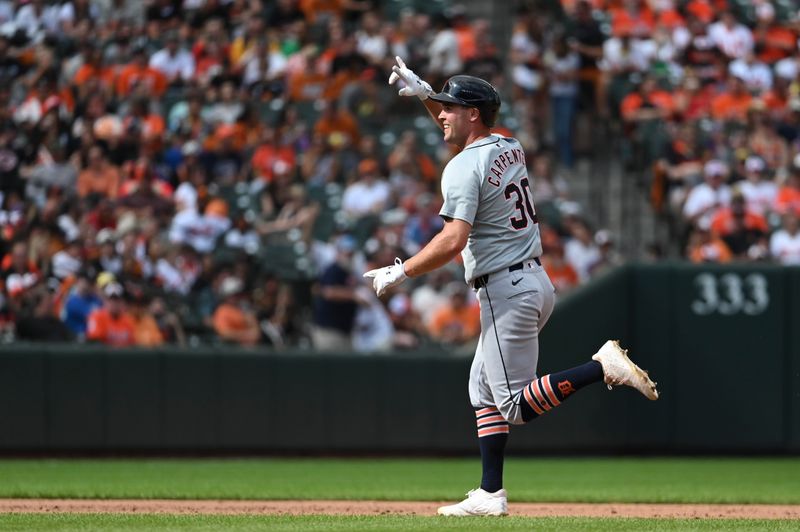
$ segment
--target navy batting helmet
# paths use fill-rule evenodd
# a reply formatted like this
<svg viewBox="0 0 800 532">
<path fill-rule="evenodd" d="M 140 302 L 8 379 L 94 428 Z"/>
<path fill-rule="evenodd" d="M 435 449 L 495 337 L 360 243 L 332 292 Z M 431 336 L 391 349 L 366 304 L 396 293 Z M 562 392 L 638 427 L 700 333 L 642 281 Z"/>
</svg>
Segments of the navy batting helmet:
<svg viewBox="0 0 800 532">
<path fill-rule="evenodd" d="M 484 80 L 476 77 L 465 75 L 457 75 L 448 79 L 441 92 L 430 96 L 432 100 L 444 103 L 448 103 L 477 108 L 485 125 L 490 127 L 495 124 L 501 102 L 497 91 L 491 84 Z"/>
</svg>

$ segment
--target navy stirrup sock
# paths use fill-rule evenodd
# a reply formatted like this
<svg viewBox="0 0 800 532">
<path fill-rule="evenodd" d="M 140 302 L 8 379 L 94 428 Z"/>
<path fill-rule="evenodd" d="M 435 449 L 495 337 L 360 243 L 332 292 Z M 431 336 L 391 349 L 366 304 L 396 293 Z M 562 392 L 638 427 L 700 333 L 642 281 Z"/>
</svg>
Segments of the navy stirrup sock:
<svg viewBox="0 0 800 532">
<path fill-rule="evenodd" d="M 495 407 L 488 407 L 476 410 L 479 443 L 482 461 L 482 474 L 481 489 L 493 493 L 501 489 L 503 484 L 503 472 L 504 452 L 509 432 L 509 424 Z"/>
</svg>

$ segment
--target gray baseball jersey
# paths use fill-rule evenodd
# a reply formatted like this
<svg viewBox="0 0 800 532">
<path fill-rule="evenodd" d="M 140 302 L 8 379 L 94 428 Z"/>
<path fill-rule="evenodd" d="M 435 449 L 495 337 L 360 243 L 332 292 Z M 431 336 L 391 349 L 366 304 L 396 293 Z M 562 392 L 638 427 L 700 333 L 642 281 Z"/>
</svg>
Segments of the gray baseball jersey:
<svg viewBox="0 0 800 532">
<path fill-rule="evenodd" d="M 440 215 L 465 221 L 472 225 L 467 245 L 462 252 L 468 282 L 488 273 L 488 280 L 477 289 L 481 310 L 481 333 L 470 373 L 469 392 L 471 403 L 476 408 L 496 406 L 507 421 L 513 424 L 523 424 L 520 393 L 536 376 L 539 353 L 538 338 L 554 307 L 555 297 L 553 285 L 539 262 L 532 259 L 541 255 L 541 242 L 523 150 L 516 139 L 491 135 L 467 146 L 447 164 L 442 177 L 443 206 Z"/>
<path fill-rule="evenodd" d="M 462 253 L 465 269 L 465 277 L 468 282 L 482 275 L 496 272 L 527 259 L 540 256 L 542 252 L 540 235 L 535 213 L 531 189 L 532 185 L 528 176 L 523 149 L 516 139 L 491 135 L 468 145 L 448 163 L 443 173 L 441 183 L 444 202 L 440 212 L 440 216 L 463 220 L 473 225 L 467 244 Z"/>
</svg>

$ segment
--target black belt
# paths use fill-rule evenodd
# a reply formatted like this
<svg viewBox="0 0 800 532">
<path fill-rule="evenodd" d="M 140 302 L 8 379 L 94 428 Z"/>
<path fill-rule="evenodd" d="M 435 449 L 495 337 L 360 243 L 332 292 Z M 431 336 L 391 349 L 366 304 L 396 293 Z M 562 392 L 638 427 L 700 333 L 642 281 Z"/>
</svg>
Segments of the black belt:
<svg viewBox="0 0 800 532">
<path fill-rule="evenodd" d="M 473 289 L 477 289 L 485 286 L 488 282 L 490 274 L 485 274 L 474 279 L 470 284 Z M 526 261 L 521 262 L 508 267 L 508 271 L 511 272 L 522 270 Z M 541 262 L 538 256 L 532 259 L 537 265 L 541 266 Z"/>
</svg>

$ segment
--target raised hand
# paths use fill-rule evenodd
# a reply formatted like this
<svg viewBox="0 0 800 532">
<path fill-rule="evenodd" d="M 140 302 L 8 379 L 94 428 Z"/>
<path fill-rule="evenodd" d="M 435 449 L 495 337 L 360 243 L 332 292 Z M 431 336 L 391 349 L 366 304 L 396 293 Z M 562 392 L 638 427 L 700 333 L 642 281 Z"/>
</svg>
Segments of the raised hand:
<svg viewBox="0 0 800 532">
<path fill-rule="evenodd" d="M 405 86 L 398 91 L 399 96 L 417 96 L 421 101 L 426 99 L 434 92 L 429 84 L 421 79 L 419 76 L 406 66 L 402 58 L 396 55 L 397 65 L 392 67 L 392 72 L 387 83 L 391 85 L 396 83 L 398 79 L 402 81 Z"/>
</svg>

